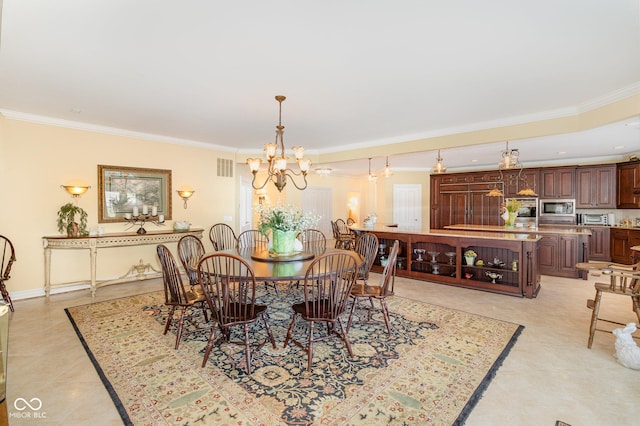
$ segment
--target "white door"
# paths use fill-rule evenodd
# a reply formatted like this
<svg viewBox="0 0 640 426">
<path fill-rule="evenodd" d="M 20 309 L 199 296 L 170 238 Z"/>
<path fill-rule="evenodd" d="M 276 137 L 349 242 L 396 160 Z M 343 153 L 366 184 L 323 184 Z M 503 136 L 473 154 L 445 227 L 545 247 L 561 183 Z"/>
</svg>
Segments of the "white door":
<svg viewBox="0 0 640 426">
<path fill-rule="evenodd" d="M 238 234 L 253 227 L 253 190 L 249 179 L 241 178 L 239 200 L 239 218 L 238 222 L 239 230 Z"/>
<path fill-rule="evenodd" d="M 321 216 L 316 228 L 323 232 L 328 239 L 332 238 L 333 235 L 331 227 L 332 213 L 332 191 L 330 188 L 314 187 L 308 187 L 302 194 L 302 210 L 310 213 Z"/>
<path fill-rule="evenodd" d="M 422 184 L 393 184 L 393 222 L 400 227 L 418 231 L 422 229 L 422 203 L 421 199 L 422 191 Z"/>
</svg>

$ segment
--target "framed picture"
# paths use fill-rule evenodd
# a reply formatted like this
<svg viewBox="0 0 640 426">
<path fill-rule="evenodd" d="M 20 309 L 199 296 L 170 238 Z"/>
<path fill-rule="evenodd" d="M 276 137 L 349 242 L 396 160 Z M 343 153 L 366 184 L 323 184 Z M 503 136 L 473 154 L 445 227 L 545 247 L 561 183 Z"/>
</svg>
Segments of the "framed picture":
<svg viewBox="0 0 640 426">
<path fill-rule="evenodd" d="M 102 165 L 98 165 L 98 175 L 99 197 L 98 205 L 99 223 L 114 222 L 125 222 L 125 216 L 130 217 L 136 213 L 140 215 L 145 214 L 161 217 L 165 220 L 170 220 L 172 212 L 171 193 L 172 186 L 171 179 L 171 170 L 139 168 Z"/>
</svg>

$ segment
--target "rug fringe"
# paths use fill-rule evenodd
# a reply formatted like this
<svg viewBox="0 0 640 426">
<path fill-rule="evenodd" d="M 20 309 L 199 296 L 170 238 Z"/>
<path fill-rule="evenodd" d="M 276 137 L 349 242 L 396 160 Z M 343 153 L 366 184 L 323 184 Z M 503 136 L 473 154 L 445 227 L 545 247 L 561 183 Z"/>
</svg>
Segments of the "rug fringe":
<svg viewBox="0 0 640 426">
<path fill-rule="evenodd" d="M 518 338 L 525 327 L 523 325 L 519 325 L 500 355 L 496 360 L 470 398 L 458 417 L 453 424 L 453 426 L 463 425 L 469 415 L 482 397 L 484 392 L 495 376 L 498 370 L 508 355 L 510 351 L 515 344 Z"/>
</svg>

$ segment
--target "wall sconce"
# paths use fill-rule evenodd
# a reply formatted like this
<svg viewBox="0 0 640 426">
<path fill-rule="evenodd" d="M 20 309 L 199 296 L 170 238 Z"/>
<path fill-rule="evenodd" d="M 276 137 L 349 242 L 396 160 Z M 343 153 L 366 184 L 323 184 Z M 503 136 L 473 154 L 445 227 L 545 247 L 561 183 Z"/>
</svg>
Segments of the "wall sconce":
<svg viewBox="0 0 640 426">
<path fill-rule="evenodd" d="M 266 199 L 266 190 L 264 189 L 259 189 L 261 190 L 256 190 L 256 194 L 258 197 L 258 201 L 259 205 L 263 205 L 265 203 Z"/>
<path fill-rule="evenodd" d="M 189 198 L 193 195 L 195 191 L 191 188 L 181 188 L 176 191 L 180 197 L 184 200 L 184 209 L 187 209 L 187 202 Z"/>
<path fill-rule="evenodd" d="M 79 183 L 68 183 L 70 184 L 61 185 L 60 187 L 65 189 L 69 194 L 73 196 L 77 203 L 77 199 L 86 192 L 90 187 L 90 186 Z"/>
</svg>

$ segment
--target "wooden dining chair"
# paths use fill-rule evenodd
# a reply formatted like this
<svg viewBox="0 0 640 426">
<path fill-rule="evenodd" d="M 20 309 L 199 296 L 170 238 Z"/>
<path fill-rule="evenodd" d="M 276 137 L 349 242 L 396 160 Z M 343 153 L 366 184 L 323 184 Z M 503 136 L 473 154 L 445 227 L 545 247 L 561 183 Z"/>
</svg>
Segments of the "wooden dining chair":
<svg viewBox="0 0 640 426">
<path fill-rule="evenodd" d="M 305 252 L 312 252 L 318 254 L 323 253 L 326 249 L 326 237 L 322 231 L 315 229 L 304 229 L 298 234 L 298 238 L 301 242 Z"/>
<path fill-rule="evenodd" d="M 269 241 L 268 237 L 259 231 L 254 229 L 244 231 L 238 235 L 238 249 L 243 250 L 249 249 L 258 250 L 268 250 L 269 246 Z M 278 294 L 278 286 L 276 281 L 264 281 L 265 288 L 268 292 L 270 286 L 274 289 L 276 294 Z"/>
<path fill-rule="evenodd" d="M 202 291 L 209 307 L 214 314 L 222 335 L 216 340 L 215 328 L 212 328 L 207 344 L 202 365 L 204 368 L 215 342 L 221 339 L 226 343 L 243 345 L 245 349 L 246 370 L 249 375 L 252 371 L 252 355 L 250 326 L 262 318 L 269 340 L 275 350 L 276 344 L 266 316 L 267 306 L 256 303 L 256 284 L 254 272 L 249 264 L 239 256 L 223 253 L 215 253 L 203 256 L 197 267 L 197 272 Z M 242 340 L 234 340 L 232 336 L 233 327 L 243 327 Z M 266 339 L 254 345 L 257 351 L 268 341 Z"/>
<path fill-rule="evenodd" d="M 592 310 L 588 347 L 591 348 L 596 331 L 611 333 L 611 330 L 602 329 L 596 328 L 599 321 L 623 326 L 627 325 L 621 322 L 611 319 L 599 318 L 599 312 L 601 305 L 603 292 L 604 293 L 627 297 L 631 300 L 633 309 L 640 325 L 640 272 L 636 270 L 616 269 L 603 269 L 602 274 L 609 277 L 609 282 L 596 282 L 594 285 L 596 292 L 594 299 L 587 300 L 587 307 Z"/>
<path fill-rule="evenodd" d="M 372 233 L 364 233 L 356 239 L 354 250 L 357 253 L 363 258 L 363 262 L 359 265 L 358 271 L 357 280 L 362 280 L 366 286 L 368 282 L 369 274 L 378 251 L 379 243 L 377 236 Z"/>
<path fill-rule="evenodd" d="M 11 269 L 13 264 L 16 260 L 14 247 L 11 241 L 6 237 L 0 234 L 0 248 L 1 252 L 0 263 L 0 293 L 4 301 L 9 304 L 10 311 L 14 312 L 14 309 L 12 301 L 8 291 L 6 287 L 6 283 L 10 278 Z"/>
<path fill-rule="evenodd" d="M 177 248 L 179 258 L 188 277 L 192 290 L 199 292 L 199 284 L 196 269 L 198 261 L 205 255 L 205 249 L 201 239 L 194 235 L 184 235 L 178 242 Z"/>
<path fill-rule="evenodd" d="M 209 234 L 209 238 L 212 243 L 214 251 L 226 250 L 234 248 L 237 246 L 237 238 L 235 233 L 233 229 L 228 225 L 224 223 L 218 223 L 213 225 L 210 229 Z"/>
<path fill-rule="evenodd" d="M 268 249 L 269 240 L 267 236 L 262 233 L 258 230 L 253 229 L 241 232 L 238 236 L 238 241 L 237 245 L 239 249 L 243 249 L 252 248 L 258 250 L 264 250 Z"/>
<path fill-rule="evenodd" d="M 294 314 L 288 329 L 284 345 L 285 349 L 290 341 L 296 344 L 307 352 L 308 360 L 308 370 L 311 370 L 312 364 L 314 343 L 337 335 L 344 343 L 350 356 L 354 357 L 345 328 L 340 317 L 344 312 L 352 288 L 355 281 L 358 258 L 355 253 L 347 251 L 338 251 L 324 254 L 316 258 L 309 266 L 305 274 L 304 287 L 304 302 L 292 305 Z M 306 345 L 293 337 L 293 331 L 298 315 L 304 320 L 308 322 L 308 335 Z M 314 334 L 315 323 L 326 323 L 327 331 L 325 335 L 321 336 Z"/>
<path fill-rule="evenodd" d="M 335 242 L 334 247 L 341 249 L 349 249 L 353 248 L 354 237 L 355 238 L 354 234 L 350 233 L 345 234 L 341 233 L 340 228 L 338 222 L 342 219 L 338 219 L 337 221 L 331 221 L 332 231 L 333 237 Z"/>
<path fill-rule="evenodd" d="M 380 322 L 372 320 L 372 313 L 374 309 L 374 300 L 378 300 L 380 304 L 380 309 L 383 315 L 384 320 L 389 336 L 393 335 L 390 323 L 390 318 L 386 298 L 390 297 L 394 295 L 394 284 L 398 253 L 399 249 L 399 241 L 395 240 L 389 255 L 378 285 L 371 286 L 364 283 L 355 283 L 351 291 L 352 304 L 347 327 L 347 334 L 351 326 L 355 311 L 358 309 L 358 302 L 363 299 L 368 299 L 370 306 L 364 307 L 367 311 L 367 317 L 366 321 L 359 321 L 366 323 L 375 323 Z"/>
<path fill-rule="evenodd" d="M 170 307 L 164 331 L 165 336 L 173 323 L 175 311 L 179 309 L 180 314 L 177 320 L 176 329 L 176 338 L 175 349 L 178 349 L 184 329 L 184 324 L 185 320 L 192 320 L 198 304 L 200 304 L 206 322 L 208 322 L 208 317 L 205 304 L 199 303 L 205 301 L 204 296 L 193 291 L 186 290 L 177 264 L 173 256 L 169 250 L 165 245 L 157 245 L 157 253 L 162 269 L 165 299 L 165 305 Z"/>
</svg>

